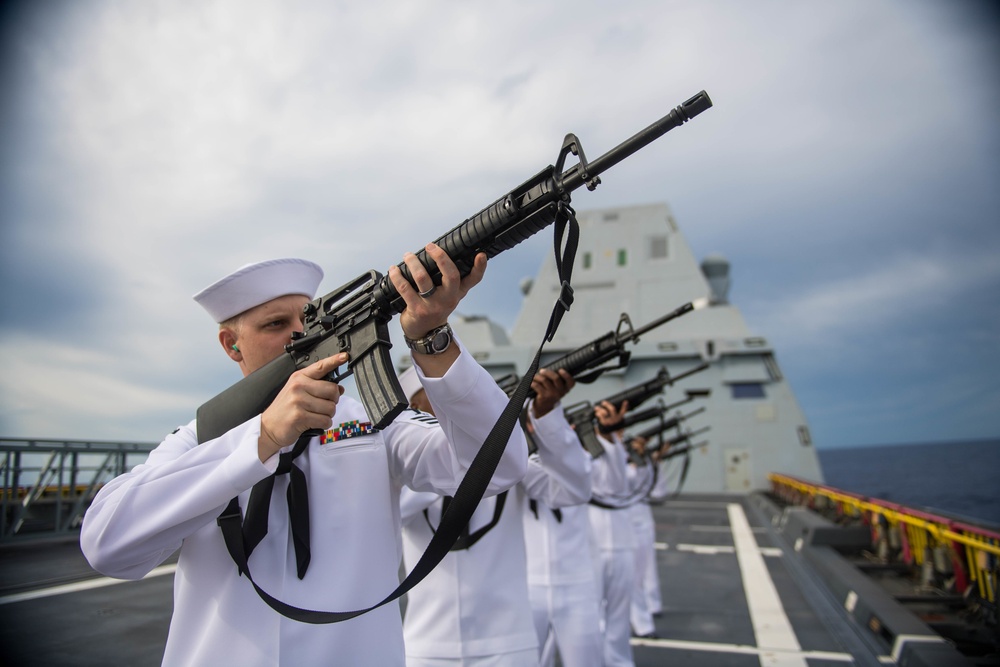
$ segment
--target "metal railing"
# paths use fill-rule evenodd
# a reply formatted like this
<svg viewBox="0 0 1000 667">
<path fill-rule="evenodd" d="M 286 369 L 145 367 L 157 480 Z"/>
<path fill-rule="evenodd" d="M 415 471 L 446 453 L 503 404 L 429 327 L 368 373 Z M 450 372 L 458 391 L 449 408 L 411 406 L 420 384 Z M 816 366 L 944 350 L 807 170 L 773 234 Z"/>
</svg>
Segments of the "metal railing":
<svg viewBox="0 0 1000 667">
<path fill-rule="evenodd" d="M 927 570 L 945 571 L 954 576 L 954 588 L 960 594 L 975 592 L 981 600 L 996 605 L 1000 554 L 1000 532 L 959 520 L 779 474 L 769 475 L 774 494 L 789 504 L 804 505 L 823 513 L 832 513 L 845 521 L 861 521 L 871 529 L 873 550 L 885 561 L 898 561 Z"/>
<path fill-rule="evenodd" d="M 157 443 L 0 438 L 0 475 L 3 479 L 3 492 L 0 498 L 0 540 L 9 540 L 28 535 L 69 533 L 78 529 L 85 511 L 102 485 L 145 459 Z"/>
</svg>

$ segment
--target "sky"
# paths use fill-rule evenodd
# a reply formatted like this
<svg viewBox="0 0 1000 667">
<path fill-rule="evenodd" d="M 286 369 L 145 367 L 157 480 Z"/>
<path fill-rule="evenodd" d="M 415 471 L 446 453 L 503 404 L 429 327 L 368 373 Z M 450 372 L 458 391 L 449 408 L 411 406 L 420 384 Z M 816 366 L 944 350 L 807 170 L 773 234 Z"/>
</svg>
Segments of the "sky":
<svg viewBox="0 0 1000 667">
<path fill-rule="evenodd" d="M 158 441 L 241 376 L 215 342 L 215 325 L 190 296 L 244 263 L 279 256 L 308 256 L 326 269 L 321 291 L 330 291 L 371 268 L 382 272 L 553 162 L 566 132 L 574 132 L 593 158 L 703 89 L 715 107 L 609 171 L 597 191 L 574 194 L 576 209 L 668 202 L 696 258 L 719 252 L 733 264 L 730 297 L 750 327 L 771 342 L 820 448 L 1000 437 L 1000 11 L 991 0 L 705 0 L 425 2 L 61 0 L 43 3 L 4 3 L 0 18 L 0 437 Z M 492 260 L 485 279 L 460 306 L 460 313 L 488 315 L 509 330 L 520 306 L 519 280 L 535 274 L 552 241 L 542 234 Z"/>
</svg>

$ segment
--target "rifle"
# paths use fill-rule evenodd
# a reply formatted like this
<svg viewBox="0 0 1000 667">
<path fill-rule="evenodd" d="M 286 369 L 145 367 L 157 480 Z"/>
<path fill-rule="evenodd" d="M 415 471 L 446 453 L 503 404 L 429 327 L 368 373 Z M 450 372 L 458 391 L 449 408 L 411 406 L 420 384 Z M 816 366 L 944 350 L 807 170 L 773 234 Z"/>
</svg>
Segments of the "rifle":
<svg viewBox="0 0 1000 667">
<path fill-rule="evenodd" d="M 710 426 L 706 426 L 700 429 L 683 434 L 676 437 L 663 440 L 661 435 L 666 428 L 657 425 L 626 439 L 625 445 L 630 446 L 632 441 L 641 437 L 647 439 L 654 437 L 661 437 L 661 441 L 655 447 L 644 447 L 644 454 L 650 455 L 658 451 L 662 452 L 674 446 L 688 441 L 695 436 L 710 430 Z"/>
<path fill-rule="evenodd" d="M 545 365 L 544 368 L 554 371 L 565 369 L 579 383 L 590 384 L 602 374 L 607 371 L 627 367 L 632 352 L 624 350 L 625 343 L 637 342 L 641 335 L 691 311 L 703 308 L 710 302 L 705 297 L 687 303 L 658 319 L 637 330 L 633 328 L 631 321 L 627 313 L 622 313 L 616 330 L 603 335 Z M 508 395 L 512 394 L 520 379 L 514 374 L 508 374 L 497 379 L 497 383 Z M 618 361 L 616 365 L 601 366 L 616 357 Z M 529 398 L 534 397 L 534 392 L 530 391 Z M 627 326 L 627 331 L 623 333 L 623 326 Z"/>
<path fill-rule="evenodd" d="M 574 430 L 580 442 L 586 451 L 594 458 L 598 458 L 604 454 L 604 449 L 595 433 L 593 425 L 594 417 L 594 410 L 592 404 L 586 401 L 567 407 L 564 411 L 564 415 L 567 421 Z"/>
<path fill-rule="evenodd" d="M 263 412 L 275 398 L 291 374 L 319 360 L 343 351 L 350 354 L 347 370 L 333 372 L 327 379 L 337 383 L 354 373 L 363 406 L 376 429 L 386 427 L 408 404 L 394 372 L 389 352 L 391 344 L 387 322 L 405 309 L 405 303 L 387 276 L 372 270 L 304 306 L 304 331 L 285 346 L 285 353 L 203 404 L 197 411 L 198 442 L 211 440 Z M 575 230 L 575 214 L 570 205 L 570 193 L 585 184 L 592 191 L 600 182 L 600 174 L 671 130 L 713 106 L 708 94 L 703 90 L 654 123 L 596 159 L 588 163 L 579 140 L 571 133 L 566 135 L 554 166 L 550 165 L 435 241 L 452 259 L 463 277 L 471 272 L 475 257 L 481 252 L 492 258 L 559 220 L 557 229 L 569 221 Z M 442 280 L 436 264 L 422 248 L 415 254 L 437 286 Z M 573 293 L 565 279 L 560 301 L 567 310 Z M 564 170 L 565 160 L 571 153 L 578 158 L 578 163 Z M 414 283 L 404 262 L 397 265 L 410 284 Z"/>
<path fill-rule="evenodd" d="M 664 366 L 653 379 L 617 393 L 598 402 L 610 402 L 617 410 L 627 401 L 631 407 L 636 400 L 636 405 L 641 404 L 664 389 L 664 387 L 709 367 L 707 362 L 672 378 Z M 582 402 L 569 406 L 565 411 L 566 419 L 575 430 L 584 448 L 595 458 L 603 454 L 603 449 L 594 430 L 595 410 L 591 402 Z"/>
<path fill-rule="evenodd" d="M 695 444 L 691 444 L 677 449 L 669 451 L 660 457 L 660 461 L 664 461 L 677 456 L 689 454 L 692 451 L 706 447 L 710 443 L 706 440 Z"/>
<path fill-rule="evenodd" d="M 667 452 L 659 458 L 659 464 L 671 458 L 683 455 L 684 459 L 680 473 L 676 490 L 671 493 L 658 497 L 649 496 L 647 500 L 650 504 L 659 505 L 666 501 L 669 496 L 679 496 L 687 476 L 691 462 L 690 453 L 695 450 L 704 448 L 710 443 L 706 440 L 695 444 L 691 444 L 681 448 Z M 655 469 L 659 471 L 659 466 Z"/>
<path fill-rule="evenodd" d="M 615 428 L 611 428 L 604 425 L 598 425 L 598 429 L 602 434 L 608 433 L 656 418 L 662 418 L 669 410 L 670 406 L 663 406 L 654 408 L 638 413 L 627 415 Z M 705 411 L 706 407 L 701 407 L 686 414 L 679 414 L 666 420 L 661 421 L 657 426 L 661 429 L 661 432 L 677 426 L 682 422 Z"/>
<path fill-rule="evenodd" d="M 701 390 L 687 390 L 687 398 L 668 405 L 661 405 L 641 411 L 628 413 L 618 422 L 610 424 L 598 424 L 597 428 L 603 434 L 608 434 L 660 416 L 699 397 L 706 397 L 710 395 L 710 390 L 705 389 Z M 633 403 L 629 399 L 629 405 L 633 408 Z M 691 414 L 696 414 L 705 408 L 701 409 Z M 685 376 L 678 376 L 675 381 Z M 695 368 L 691 373 L 701 369 Z M 619 402 L 616 407 L 620 406 Z"/>
<path fill-rule="evenodd" d="M 666 420 L 662 420 L 662 416 L 666 411 L 661 409 L 657 414 L 653 414 L 645 419 L 660 417 L 661 421 L 656 426 L 658 433 L 662 433 L 672 428 L 679 427 L 680 423 L 706 410 L 703 406 L 685 415 L 680 414 Z M 631 438 L 626 444 L 630 462 L 639 465 L 645 465 L 647 458 L 647 454 L 645 450 L 639 452 L 631 445 L 635 438 Z M 603 434 L 603 425 L 598 427 Z"/>
</svg>

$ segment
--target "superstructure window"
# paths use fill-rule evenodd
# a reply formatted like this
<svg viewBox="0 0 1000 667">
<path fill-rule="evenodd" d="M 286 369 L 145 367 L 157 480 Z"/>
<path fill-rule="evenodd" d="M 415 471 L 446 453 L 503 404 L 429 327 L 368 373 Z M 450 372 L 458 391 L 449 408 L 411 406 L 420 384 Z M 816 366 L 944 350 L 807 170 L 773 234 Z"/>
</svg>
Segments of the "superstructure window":
<svg viewBox="0 0 1000 667">
<path fill-rule="evenodd" d="M 764 387 L 762 383 L 734 383 L 730 385 L 731 389 L 731 395 L 733 399 L 757 399 L 766 397 Z"/>
<path fill-rule="evenodd" d="M 652 259 L 663 259 L 667 257 L 667 237 L 662 236 L 660 237 L 654 237 L 650 238 L 649 249 L 649 257 Z"/>
<path fill-rule="evenodd" d="M 627 249 L 619 249 L 617 253 L 617 265 L 622 267 L 626 266 L 627 262 Z"/>
<path fill-rule="evenodd" d="M 592 266 L 592 255 L 589 251 L 583 252 L 582 261 L 582 269 L 590 269 Z"/>
</svg>

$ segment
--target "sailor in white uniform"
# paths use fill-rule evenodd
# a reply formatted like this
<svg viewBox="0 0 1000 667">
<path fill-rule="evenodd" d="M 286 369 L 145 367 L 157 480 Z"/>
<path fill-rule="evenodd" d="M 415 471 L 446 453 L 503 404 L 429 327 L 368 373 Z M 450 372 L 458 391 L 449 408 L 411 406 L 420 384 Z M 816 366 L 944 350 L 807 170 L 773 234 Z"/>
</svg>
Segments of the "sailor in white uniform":
<svg viewBox="0 0 1000 667">
<path fill-rule="evenodd" d="M 643 590 L 646 596 L 648 609 L 653 616 L 657 617 L 662 614 L 662 608 L 661 581 L 659 577 L 659 570 L 656 564 L 654 555 L 654 562 L 641 575 L 643 582 Z M 653 463 L 657 468 L 657 477 L 655 485 L 649 495 L 648 504 L 652 506 L 662 504 L 671 493 L 670 484 L 670 478 L 668 474 L 668 461 L 661 459 L 658 451 L 653 454 Z M 654 551 L 655 549 L 655 521 L 652 528 L 654 536 Z"/>
<path fill-rule="evenodd" d="M 404 665 L 404 654 L 399 606 L 387 605 L 343 623 L 315 624 L 294 621 L 272 610 L 237 571 L 215 520 L 235 495 L 246 512 L 252 486 L 273 479 L 266 533 L 248 558 L 253 580 L 267 593 L 288 604 L 312 610 L 349 611 L 373 606 L 397 587 L 401 549 L 398 499 L 402 487 L 453 494 L 504 404 L 507 397 L 456 340 L 438 354 L 413 351 L 421 382 L 440 409 L 440 425 L 420 422 L 408 411 L 380 432 L 372 429 L 363 406 L 325 378 L 347 358 L 339 353 L 293 374 L 268 409 L 215 439 L 198 445 L 195 421 L 179 428 L 152 451 L 147 461 L 104 486 L 85 516 L 80 546 L 93 567 L 108 576 L 138 580 L 180 548 L 174 583 L 174 607 L 163 665 L 261 665 Z M 312 298 L 323 276 L 319 266 L 296 258 L 250 264 L 194 296 L 220 325 L 218 339 L 245 376 L 280 355 L 294 331 L 302 331 L 302 307 Z M 441 286 L 434 288 L 432 278 L 410 252 L 403 258 L 416 286 L 411 286 L 394 266 L 388 275 L 407 305 L 399 319 L 404 335 L 417 339 L 445 324 L 459 301 L 484 275 L 485 255 L 464 279 L 442 249 L 430 243 L 426 249 L 442 272 Z M 525 439 L 515 428 L 487 492 L 501 492 L 521 479 L 526 468 Z M 298 480 L 307 482 L 309 550 L 303 559 L 289 531 L 290 518 L 286 492 Z M 290 467 L 284 457 L 297 441 L 306 445 Z M 308 429 L 328 429 L 322 437 L 298 437 Z M 291 474 L 273 475 L 281 462 Z"/>
<path fill-rule="evenodd" d="M 538 451 L 530 456 L 524 480 L 506 493 L 484 500 L 475 513 L 462 540 L 429 576 L 408 594 L 403 627 L 408 667 L 471 666 L 538 667 L 539 644 L 533 623 L 528 591 L 524 535 L 522 517 L 531 498 L 557 508 L 584 504 L 590 496 L 590 458 L 577 442 L 547 439 L 538 443 Z M 402 496 L 404 563 L 410 570 L 432 539 L 446 500 L 437 494 L 416 493 L 404 488 Z M 565 423 L 559 401 L 572 377 L 541 369 L 532 384 L 537 396 L 528 403 L 529 421 L 537 431 L 547 431 Z M 435 414 L 440 412 L 437 398 L 429 395 Z"/>
<path fill-rule="evenodd" d="M 632 620 L 633 632 L 639 636 L 655 636 L 654 618 L 662 613 L 661 585 L 657 565 L 655 523 L 651 505 L 662 501 L 669 492 L 667 477 L 664 468 L 665 462 L 660 460 L 658 451 L 654 451 L 650 458 L 649 468 L 657 472 L 653 487 L 647 496 L 630 508 L 630 517 L 636 533 L 636 572 L 633 593 Z M 645 447 L 644 439 L 639 445 Z"/>
<path fill-rule="evenodd" d="M 601 613 L 604 641 L 604 664 L 608 667 L 633 667 L 634 663 L 630 642 L 630 612 L 635 563 L 635 536 L 627 510 L 601 506 L 597 503 L 613 506 L 628 499 L 633 488 L 628 471 L 627 455 L 618 432 L 606 437 L 597 431 L 598 438 L 606 453 L 593 461 L 593 497 L 589 509 L 593 557 L 598 597 L 602 604 Z M 627 409 L 626 401 L 618 411 L 607 401 L 595 406 L 595 415 L 599 423 L 610 424 L 619 422 Z"/>
<path fill-rule="evenodd" d="M 529 593 L 534 615 L 535 627 L 541 646 L 540 667 L 553 667 L 557 653 L 563 665 L 579 667 L 599 667 L 603 665 L 603 642 L 590 539 L 590 525 L 587 504 L 553 508 L 540 501 L 530 502 L 523 517 L 527 559 Z M 559 410 L 557 419 L 555 415 L 530 426 L 529 437 L 551 448 L 555 443 L 566 442 L 562 446 L 580 448 L 589 464 L 591 457 L 582 447 L 579 437 Z"/>
<path fill-rule="evenodd" d="M 651 508 L 647 501 L 649 494 L 658 478 L 654 473 L 656 463 L 644 454 L 645 439 L 637 438 L 629 443 L 635 453 L 629 464 L 630 476 L 635 497 L 626 510 L 635 535 L 635 569 L 630 610 L 630 622 L 633 634 L 643 638 L 657 638 L 651 602 L 647 589 L 650 579 L 650 570 L 655 580 L 656 574 L 655 524 Z"/>
</svg>

